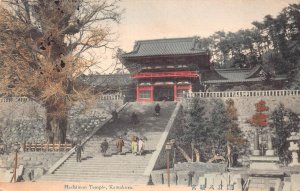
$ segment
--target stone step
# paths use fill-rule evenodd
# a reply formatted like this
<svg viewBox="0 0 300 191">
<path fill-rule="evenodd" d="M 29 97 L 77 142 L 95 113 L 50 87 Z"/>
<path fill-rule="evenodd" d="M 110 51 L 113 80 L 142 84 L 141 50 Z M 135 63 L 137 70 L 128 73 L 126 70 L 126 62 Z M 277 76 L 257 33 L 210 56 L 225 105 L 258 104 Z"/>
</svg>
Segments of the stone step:
<svg viewBox="0 0 300 191">
<path fill-rule="evenodd" d="M 100 164 L 108 166 L 109 165 L 117 165 L 124 166 L 125 163 L 127 167 L 128 165 L 132 166 L 146 164 L 148 164 L 148 160 L 142 161 L 143 160 L 137 161 L 129 161 L 125 160 L 123 161 L 110 161 L 112 162 L 106 161 L 92 161 L 94 162 L 88 161 L 77 162 L 75 161 L 69 161 L 63 164 L 65 165 L 69 164 L 68 165 L 81 166 L 85 166 L 102 165 Z"/>
<path fill-rule="evenodd" d="M 149 159 L 145 158 L 144 160 L 137 160 L 139 159 L 131 160 L 111 160 L 113 161 L 105 160 L 91 160 L 85 161 L 87 160 L 82 160 L 82 162 L 76 162 L 76 160 L 67 161 L 63 164 L 71 164 L 71 163 L 75 165 L 76 163 L 76 165 L 81 164 L 89 164 L 90 162 L 91 166 L 93 164 L 98 164 L 103 163 L 107 165 L 108 164 L 119 164 L 124 165 L 124 163 L 129 164 L 142 164 L 148 162 Z"/>
<path fill-rule="evenodd" d="M 143 174 L 152 156 L 152 153 L 144 156 L 136 156 L 130 153 L 131 149 L 131 144 L 130 140 L 126 140 L 129 136 L 136 134 L 148 138 L 145 142 L 145 150 L 151 151 L 155 150 L 172 112 L 175 108 L 176 104 L 172 102 L 165 103 L 161 103 L 162 113 L 159 118 L 154 116 L 154 103 L 141 104 L 139 103 L 129 103 L 119 114 L 119 120 L 115 123 L 110 123 L 105 126 L 102 132 L 100 131 L 89 140 L 88 140 L 84 146 L 84 153 L 82 154 L 82 158 L 87 158 L 80 163 L 76 162 L 76 154 L 75 154 L 63 163 L 53 174 L 45 176 L 42 180 L 75 181 L 106 182 L 136 182 L 142 180 L 143 184 L 147 183 L 149 177 L 144 178 Z M 114 133 L 110 134 L 109 133 L 110 128 L 113 132 L 124 131 L 128 131 L 127 137 L 125 138 L 125 147 L 123 147 L 123 152 L 130 152 L 125 155 L 113 155 L 109 157 L 103 157 L 100 152 L 100 146 L 104 138 L 110 140 L 113 138 L 109 143 L 108 153 L 115 153 L 117 150 L 114 140 L 115 136 Z M 140 123 L 134 127 L 130 122 L 130 118 L 133 111 L 137 112 Z"/>
<path fill-rule="evenodd" d="M 96 156 L 92 158 L 84 159 L 84 157 L 89 157 L 87 156 L 82 156 L 81 159 L 85 161 L 83 162 L 102 162 L 109 161 L 107 162 L 120 161 L 129 161 L 129 162 L 134 160 L 135 161 L 143 161 L 148 160 L 152 157 L 151 156 L 147 156 L 145 157 L 144 155 L 140 156 L 142 155 L 125 154 L 127 155 L 123 155 L 123 157 L 115 157 L 115 155 L 106 157 L 98 157 Z M 73 159 L 73 157 L 67 160 L 68 162 L 72 161 L 76 162 L 76 158 L 74 157 Z M 129 156 L 130 155 L 132 156 Z"/>
<path fill-rule="evenodd" d="M 50 176 L 49 175 L 45 177 L 54 177 L 61 179 L 59 178 L 67 178 L 80 179 L 84 179 L 89 180 L 89 178 L 137 178 L 144 175 L 142 174 L 144 173 L 134 173 L 114 174 L 89 174 L 91 175 L 85 174 L 75 174 L 77 175 L 71 174 L 66 173 L 64 174 L 53 174 Z"/>
<path fill-rule="evenodd" d="M 127 165 L 125 166 L 121 164 L 113 164 L 105 165 L 101 164 L 85 165 L 63 165 L 56 170 L 63 169 L 65 170 L 70 169 L 94 169 L 109 169 L 114 170 L 114 169 L 118 170 L 127 169 L 138 169 L 142 168 L 144 169 L 146 168 L 148 164 L 146 163 L 142 164 L 133 165 Z"/>
<path fill-rule="evenodd" d="M 85 171 L 77 173 L 72 171 L 68 172 L 62 172 L 56 173 L 53 175 L 58 176 L 56 175 L 61 176 L 63 175 L 68 176 L 81 176 L 92 177 L 96 176 L 97 177 L 101 176 L 108 177 L 113 177 L 117 176 L 118 177 L 125 177 L 132 176 L 141 175 L 145 172 L 141 171 L 123 172 L 100 172 L 102 171 L 96 172 L 91 172 Z"/>
<path fill-rule="evenodd" d="M 88 172 L 100 172 L 109 173 L 128 172 L 143 172 L 145 171 L 145 167 L 135 168 L 120 169 L 98 168 L 97 167 L 95 168 L 89 167 L 91 168 L 82 168 L 70 169 L 65 168 L 56 170 L 55 173 L 55 174 L 57 173 L 72 172 L 76 173 L 74 172 L 82 173 L 87 171 Z"/>
<path fill-rule="evenodd" d="M 107 166 L 101 165 L 94 165 L 92 166 L 75 166 L 77 167 L 71 166 L 63 166 L 57 169 L 57 171 L 66 170 L 74 169 L 85 170 L 83 169 L 90 170 L 100 170 L 98 169 L 105 170 L 110 170 L 112 171 L 117 170 L 115 171 L 121 170 L 119 171 L 123 170 L 136 169 L 140 169 L 144 170 L 147 166 L 148 165 L 144 165 L 132 166 L 132 167 L 130 166 L 124 167 L 120 165 L 118 166 L 105 165 Z"/>
<path fill-rule="evenodd" d="M 143 163 L 147 162 L 150 158 L 146 158 L 142 159 L 134 159 L 114 160 L 112 159 L 111 161 L 102 159 L 96 160 L 82 160 L 81 164 L 90 163 L 102 163 L 109 164 L 107 163 L 112 164 L 123 164 L 124 166 L 124 163 L 128 164 L 132 164 Z M 76 164 L 80 164 L 75 160 L 69 160 L 65 162 L 65 164 L 69 163 L 69 164 L 71 163 Z"/>
<path fill-rule="evenodd" d="M 129 178 L 122 178 L 118 177 L 114 178 L 110 177 L 106 178 L 107 177 L 91 177 L 87 179 L 85 178 L 80 178 L 72 177 L 74 178 L 64 177 L 44 177 L 44 178 L 39 180 L 44 181 L 49 181 L 68 182 L 85 182 L 110 183 L 132 183 L 141 184 L 145 184 L 148 182 L 148 178 L 140 178 L 142 177 L 136 178 L 137 177 Z"/>
</svg>

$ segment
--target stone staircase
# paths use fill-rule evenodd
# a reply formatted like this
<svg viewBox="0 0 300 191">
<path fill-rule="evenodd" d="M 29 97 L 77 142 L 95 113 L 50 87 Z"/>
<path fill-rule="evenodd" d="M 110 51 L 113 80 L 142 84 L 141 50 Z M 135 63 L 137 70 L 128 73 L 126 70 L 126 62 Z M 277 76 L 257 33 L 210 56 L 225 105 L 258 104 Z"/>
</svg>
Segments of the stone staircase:
<svg viewBox="0 0 300 191">
<path fill-rule="evenodd" d="M 154 115 L 154 109 L 155 103 L 128 103 L 122 111 L 118 114 L 119 119 L 115 122 L 109 122 L 96 132 L 84 145 L 84 151 L 81 164 L 76 162 L 76 155 L 74 153 L 66 160 L 51 174 L 47 174 L 40 179 L 40 181 L 50 181 L 91 182 L 131 183 L 145 184 L 149 181 L 149 176 L 145 175 L 146 168 L 151 162 L 152 153 L 156 150 L 158 143 L 175 108 L 176 103 L 172 102 L 161 102 L 161 115 L 158 117 Z M 133 155 L 131 152 L 131 140 L 132 136 L 137 136 L 145 139 L 145 154 L 141 156 L 139 155 Z M 124 140 L 125 144 L 122 155 L 117 155 L 115 143 L 118 136 L 122 136 Z M 106 157 L 100 153 L 100 144 L 105 138 L 108 142 L 109 146 Z M 131 122 L 131 116 L 132 112 L 136 112 L 139 123 L 135 125 Z"/>
<path fill-rule="evenodd" d="M 266 178 L 258 177 L 250 177 L 250 182 L 247 189 L 245 190 L 250 191 L 271 191 L 269 190 L 279 191 L 279 189 L 281 182 L 280 178 L 276 178 L 264 177 Z"/>
</svg>

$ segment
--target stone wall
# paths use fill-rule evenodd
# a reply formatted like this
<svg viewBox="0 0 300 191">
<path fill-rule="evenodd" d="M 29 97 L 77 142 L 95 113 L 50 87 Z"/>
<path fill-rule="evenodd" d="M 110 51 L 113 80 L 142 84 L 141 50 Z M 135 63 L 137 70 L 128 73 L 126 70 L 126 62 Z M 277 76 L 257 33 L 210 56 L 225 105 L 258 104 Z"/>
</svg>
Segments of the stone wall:
<svg viewBox="0 0 300 191">
<path fill-rule="evenodd" d="M 255 104 L 260 101 L 264 100 L 269 108 L 268 115 L 271 115 L 275 108 L 282 104 L 288 109 L 290 109 L 296 113 L 300 114 L 300 94 L 288 95 L 272 95 L 251 96 L 214 96 L 210 97 L 198 96 L 193 96 L 205 100 L 205 110 L 208 117 L 212 109 L 213 103 L 214 105 L 215 100 L 221 100 L 225 103 L 229 99 L 233 100 L 238 113 L 238 120 L 239 126 L 244 133 L 245 137 L 249 140 L 249 147 L 248 149 L 252 150 L 254 146 L 253 142 L 254 136 L 254 127 L 247 123 L 247 119 L 250 119 L 256 112 Z M 183 109 L 188 109 L 191 105 L 193 98 L 186 98 L 182 100 Z M 245 165 L 249 162 L 247 156 L 239 157 L 239 162 Z M 265 141 L 267 140 L 261 137 L 261 141 Z M 248 95 L 247 92 L 243 92 L 244 95 Z M 233 91 L 232 94 L 236 94 Z"/>
<path fill-rule="evenodd" d="M 255 104 L 260 101 L 264 100 L 269 108 L 268 114 L 271 115 L 275 108 L 282 104 L 286 107 L 284 108 L 290 109 L 296 113 L 300 114 L 300 95 L 296 95 L 294 96 L 264 96 L 242 97 L 230 97 L 208 98 L 210 97 L 203 98 L 199 98 L 205 100 L 206 100 L 209 105 L 209 102 L 213 103 L 213 99 L 214 100 L 218 99 L 221 100 L 225 103 L 227 99 L 231 99 L 233 100 L 238 113 L 238 117 L 239 123 L 241 128 L 246 131 L 252 128 L 251 127 L 248 123 L 246 123 L 247 119 L 251 118 L 256 112 Z M 185 109 L 189 108 L 192 102 L 192 98 L 182 99 L 182 104 Z"/>
<path fill-rule="evenodd" d="M 12 144 L 16 142 L 22 143 L 26 141 L 29 142 L 47 142 L 47 140 L 45 128 L 46 124 L 45 109 L 39 104 L 27 98 L 0 98 L 0 143 L 4 142 L 7 151 L 11 150 Z M 90 101 L 87 103 L 75 103 L 70 111 L 69 116 L 67 134 L 67 139 L 71 140 L 76 139 L 81 139 L 86 136 L 108 116 L 112 110 L 117 108 L 123 105 L 123 98 L 118 95 L 114 96 L 104 96 L 94 101 Z"/>
<path fill-rule="evenodd" d="M 244 120 L 247 117 L 252 116 L 255 112 L 255 103 L 260 102 L 258 101 L 262 100 L 266 101 L 266 105 L 270 108 L 269 112 L 271 113 L 281 102 L 286 108 L 288 108 L 297 113 L 300 113 L 300 93 L 288 94 L 283 90 L 282 91 L 278 90 L 279 94 L 262 94 L 258 91 L 255 91 L 256 92 L 257 94 L 246 96 L 250 93 L 248 92 L 253 93 L 254 91 L 253 91 L 245 92 L 247 91 L 241 92 L 237 92 L 238 93 L 244 93 L 241 95 L 237 94 L 237 96 L 231 96 L 229 95 L 236 94 L 236 92 L 217 92 L 215 94 L 220 93 L 220 96 L 203 96 L 202 94 L 198 96 L 197 92 L 193 97 L 198 97 L 202 99 L 208 100 L 219 99 L 224 101 L 224 102 L 229 99 L 233 99 L 235 103 L 235 107 L 237 108 L 239 117 Z M 187 97 L 182 100 L 182 103 L 184 107 L 188 107 L 191 103 L 192 97 Z M 228 93 L 225 95 L 221 96 L 222 93 Z M 261 91 L 264 93 L 269 93 L 266 91 Z M 210 94 L 215 93 L 213 92 L 208 93 Z"/>
<path fill-rule="evenodd" d="M 22 175 L 22 179 L 26 181 L 35 180 L 36 180 L 40 177 L 57 161 L 66 153 L 64 152 L 19 152 L 18 155 L 18 166 L 23 165 L 24 166 L 24 170 Z M 14 162 L 14 154 L 10 154 L 0 155 L 0 161 L 1 167 L 6 169 L 6 175 L 13 168 Z"/>
</svg>

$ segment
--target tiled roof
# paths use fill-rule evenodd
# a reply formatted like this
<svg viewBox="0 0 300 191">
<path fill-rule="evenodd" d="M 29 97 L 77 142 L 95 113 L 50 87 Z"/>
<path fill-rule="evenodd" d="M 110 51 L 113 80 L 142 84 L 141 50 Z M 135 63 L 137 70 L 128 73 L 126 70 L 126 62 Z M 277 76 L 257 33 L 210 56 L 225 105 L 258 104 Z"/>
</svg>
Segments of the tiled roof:
<svg viewBox="0 0 300 191">
<path fill-rule="evenodd" d="M 130 75 L 131 74 L 112 74 L 108 75 L 85 75 L 80 77 L 80 80 L 87 84 L 91 85 L 92 86 L 97 86 L 104 87 L 108 86 L 113 87 L 120 87 L 129 85 L 134 82 L 133 81 L 133 80 Z"/>
<path fill-rule="evenodd" d="M 122 56 L 123 58 L 134 57 L 153 56 L 158 55 L 156 56 L 167 55 L 198 54 L 206 54 L 208 50 L 201 49 L 198 37 L 191 37 L 187 38 L 178 38 L 164 39 L 148 40 L 136 41 L 133 52 L 125 53 Z"/>
<path fill-rule="evenodd" d="M 243 79 L 234 79 L 218 80 L 210 80 L 203 82 L 207 84 L 223 83 L 232 83 L 247 82 L 257 82 L 262 81 L 262 78 L 256 77 L 257 78 Z M 277 76 L 274 78 L 271 79 L 276 81 L 280 80 L 285 80 L 288 78 L 285 76 Z"/>
<path fill-rule="evenodd" d="M 214 75 L 214 77 L 210 77 L 208 76 L 207 78 L 203 79 L 203 82 L 208 84 L 211 83 L 211 84 L 216 83 L 229 83 L 248 82 L 255 82 L 262 81 L 262 78 L 257 74 L 264 69 L 260 66 L 258 66 L 251 69 L 233 69 L 219 70 L 215 70 L 213 71 L 219 75 Z M 276 75 L 278 76 L 273 77 L 272 80 L 283 80 L 287 79 L 287 76 L 282 75 L 280 76 Z"/>
</svg>

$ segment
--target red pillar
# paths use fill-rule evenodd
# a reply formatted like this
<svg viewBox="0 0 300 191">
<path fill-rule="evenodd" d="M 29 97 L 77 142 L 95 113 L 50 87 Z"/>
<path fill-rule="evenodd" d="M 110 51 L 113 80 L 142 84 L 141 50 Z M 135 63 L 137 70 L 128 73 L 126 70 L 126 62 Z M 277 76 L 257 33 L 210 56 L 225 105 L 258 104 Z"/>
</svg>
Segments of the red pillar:
<svg viewBox="0 0 300 191">
<path fill-rule="evenodd" d="M 150 89 L 151 93 L 150 96 L 151 94 L 150 98 L 150 101 L 154 101 L 154 87 L 155 86 L 151 85 L 151 91 Z"/>
<path fill-rule="evenodd" d="M 175 82 L 174 87 L 174 101 L 178 100 L 177 99 L 177 87 Z"/>
<path fill-rule="evenodd" d="M 137 84 L 136 89 L 136 101 L 139 101 L 139 86 Z"/>
</svg>

